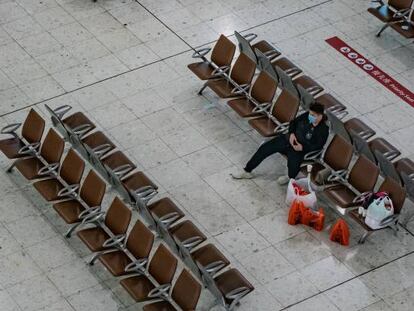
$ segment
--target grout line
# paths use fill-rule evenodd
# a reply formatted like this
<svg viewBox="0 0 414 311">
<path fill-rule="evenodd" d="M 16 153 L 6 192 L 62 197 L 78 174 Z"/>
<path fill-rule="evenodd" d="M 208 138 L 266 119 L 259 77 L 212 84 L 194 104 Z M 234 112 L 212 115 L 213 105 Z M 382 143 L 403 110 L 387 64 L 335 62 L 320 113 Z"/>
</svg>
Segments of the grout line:
<svg viewBox="0 0 414 311">
<path fill-rule="evenodd" d="M 281 309 L 280 311 L 286 310 L 292 307 L 310 299 L 320 295 L 330 290 L 338 287 L 355 279 L 357 279 L 369 273 L 379 269 L 392 263 L 406 257 L 411 255 L 414 254 L 414 250 L 405 254 L 393 259 L 374 268 L 370 269 L 351 278 L 328 288 L 308 297 L 289 305 Z M 414 236 L 414 234 L 404 226 L 403 227 L 400 223 L 399 225 L 407 231 L 410 235 Z"/>
<path fill-rule="evenodd" d="M 147 11 L 170 31 L 175 35 L 189 47 L 189 49 L 180 52 L 143 65 L 126 71 L 98 81 L 80 87 L 49 98 L 45 99 L 5 113 L 0 115 L 0 118 L 23 110 L 43 103 L 77 91 L 97 84 L 111 79 L 146 67 L 166 60 L 177 56 L 181 55 L 190 51 L 195 51 L 196 48 L 216 42 L 217 41 L 211 41 L 199 46 L 193 47 L 175 32 L 167 25 L 148 9 L 137 0 L 133 0 L 137 3 Z M 268 21 L 262 23 L 254 26 L 249 27 L 243 30 L 240 30 L 240 32 L 244 32 L 270 23 L 305 11 L 325 4 L 335 0 L 327 0 L 320 3 L 288 14 Z M 234 34 L 227 36 L 227 37 L 231 37 L 235 35 Z M 119 21 L 114 17 L 115 20 Z"/>
</svg>

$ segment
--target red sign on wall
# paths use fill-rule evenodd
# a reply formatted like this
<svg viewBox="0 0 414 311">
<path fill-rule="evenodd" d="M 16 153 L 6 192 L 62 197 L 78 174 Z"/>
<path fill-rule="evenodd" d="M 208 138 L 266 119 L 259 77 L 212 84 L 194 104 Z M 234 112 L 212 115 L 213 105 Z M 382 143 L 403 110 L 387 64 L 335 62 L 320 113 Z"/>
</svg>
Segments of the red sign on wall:
<svg viewBox="0 0 414 311">
<path fill-rule="evenodd" d="M 373 64 L 367 59 L 343 41 L 337 37 L 333 37 L 326 40 L 326 42 L 359 67 L 396 95 L 409 104 L 414 107 L 414 93 L 410 91 L 386 73 Z"/>
</svg>

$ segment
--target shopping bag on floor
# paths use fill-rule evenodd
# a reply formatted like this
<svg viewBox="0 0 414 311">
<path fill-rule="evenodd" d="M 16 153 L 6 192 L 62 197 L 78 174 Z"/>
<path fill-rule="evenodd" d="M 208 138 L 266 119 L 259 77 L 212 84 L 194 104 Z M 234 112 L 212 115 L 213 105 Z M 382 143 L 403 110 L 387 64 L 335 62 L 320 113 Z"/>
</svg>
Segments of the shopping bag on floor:
<svg viewBox="0 0 414 311">
<path fill-rule="evenodd" d="M 302 212 L 304 208 L 303 202 L 295 200 L 294 200 L 291 205 L 288 216 L 288 224 L 293 225 L 295 225 L 301 223 Z"/>
<path fill-rule="evenodd" d="M 317 200 L 315 192 L 310 187 L 309 177 L 307 178 L 302 178 L 297 180 L 293 179 L 290 179 L 287 189 L 286 203 L 290 207 L 294 200 L 303 202 L 305 207 L 314 208 Z"/>
<path fill-rule="evenodd" d="M 330 240 L 341 244 L 342 245 L 348 246 L 349 244 L 349 239 L 350 235 L 349 228 L 347 224 L 344 219 L 339 219 L 334 225 L 331 230 L 330 235 Z"/>
<path fill-rule="evenodd" d="M 317 231 L 322 231 L 324 227 L 325 216 L 324 211 L 322 208 L 320 208 L 317 215 L 315 217 L 312 221 L 312 227 Z"/>
</svg>

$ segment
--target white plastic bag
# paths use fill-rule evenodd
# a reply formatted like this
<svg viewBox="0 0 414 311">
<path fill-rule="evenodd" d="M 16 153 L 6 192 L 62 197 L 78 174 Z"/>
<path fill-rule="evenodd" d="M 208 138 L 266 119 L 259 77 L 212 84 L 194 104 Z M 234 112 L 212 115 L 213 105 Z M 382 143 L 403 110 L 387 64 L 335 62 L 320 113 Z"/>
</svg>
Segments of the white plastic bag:
<svg viewBox="0 0 414 311">
<path fill-rule="evenodd" d="M 307 178 L 303 178 L 295 180 L 296 179 L 290 179 L 289 183 L 287 188 L 286 203 L 290 207 L 294 200 L 297 200 L 303 202 L 304 206 L 310 208 L 315 209 L 317 200 L 316 194 L 313 190 L 310 185 L 309 177 Z M 304 190 L 309 193 L 305 195 L 300 195 L 294 186 L 294 183 Z"/>
<path fill-rule="evenodd" d="M 370 228 L 375 229 L 380 229 L 386 226 L 381 225 L 381 222 L 388 217 L 394 215 L 394 210 L 392 201 L 388 196 L 384 196 L 374 200 L 369 206 L 367 212 L 366 219 L 365 217 L 365 222 Z"/>
</svg>

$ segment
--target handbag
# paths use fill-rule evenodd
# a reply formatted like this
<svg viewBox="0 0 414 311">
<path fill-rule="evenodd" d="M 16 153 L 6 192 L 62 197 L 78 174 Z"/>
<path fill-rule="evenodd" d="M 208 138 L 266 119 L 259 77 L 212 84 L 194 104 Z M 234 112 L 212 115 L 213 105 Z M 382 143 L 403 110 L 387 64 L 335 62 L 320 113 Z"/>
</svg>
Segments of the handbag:
<svg viewBox="0 0 414 311">
<path fill-rule="evenodd" d="M 307 178 L 302 178 L 297 180 L 293 179 L 290 179 L 287 189 L 286 203 L 289 207 L 295 200 L 303 202 L 305 207 L 314 208 L 317 202 L 316 193 L 312 190 L 310 186 L 309 177 Z"/>
<path fill-rule="evenodd" d="M 366 219 L 365 217 L 365 222 L 370 228 L 375 229 L 379 229 L 383 228 L 387 226 L 382 224 L 382 221 L 388 218 L 394 214 L 394 210 L 392 201 L 388 195 L 384 195 L 375 199 L 369 206 L 367 212 Z"/>
</svg>

